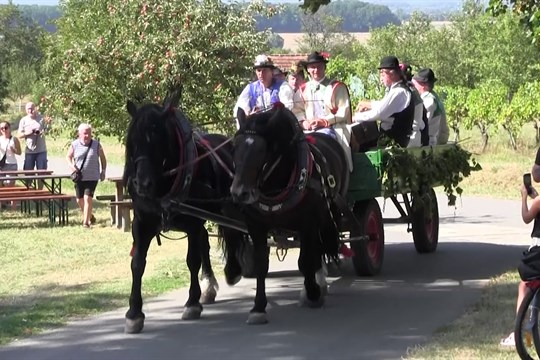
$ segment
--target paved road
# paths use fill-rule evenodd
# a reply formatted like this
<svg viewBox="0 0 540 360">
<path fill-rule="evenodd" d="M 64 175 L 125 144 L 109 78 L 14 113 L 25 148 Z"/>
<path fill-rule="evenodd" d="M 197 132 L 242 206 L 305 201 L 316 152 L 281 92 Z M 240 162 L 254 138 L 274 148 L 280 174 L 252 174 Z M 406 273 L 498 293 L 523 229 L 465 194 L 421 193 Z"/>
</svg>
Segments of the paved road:
<svg viewBox="0 0 540 360">
<path fill-rule="evenodd" d="M 296 303 L 302 281 L 298 276 L 294 256 L 289 256 L 284 263 L 273 261 L 267 287 L 269 295 L 269 324 L 261 326 L 247 326 L 245 322 L 254 294 L 255 280 L 243 279 L 236 287 L 228 287 L 222 282 L 217 304 L 205 306 L 202 319 L 198 321 L 180 321 L 182 306 L 187 298 L 186 289 L 179 290 L 145 303 L 146 322 L 144 333 L 137 335 L 125 335 L 123 329 L 125 308 L 88 319 L 74 322 L 63 328 L 0 348 L 0 360 L 91 359 L 222 359 L 301 360 L 310 359 L 398 359 L 406 354 L 408 348 L 426 342 L 436 329 L 451 322 L 479 299 L 482 288 L 490 277 L 516 266 L 520 254 L 528 242 L 529 228 L 520 221 L 520 202 L 472 198 L 465 198 L 457 210 L 441 205 L 440 245 L 436 254 L 418 255 L 403 225 L 385 225 L 387 244 L 383 274 L 373 278 L 356 278 L 350 264 L 345 264 L 342 277 L 331 278 L 330 294 L 323 309 L 298 308 Z"/>
<path fill-rule="evenodd" d="M 72 173 L 68 166 L 66 162 L 65 158 L 55 157 L 48 157 L 48 169 L 52 170 L 56 173 L 63 174 L 67 174 Z M 108 164 L 107 169 L 107 176 L 114 177 L 123 175 L 123 166 Z M 24 160 L 24 155 L 17 156 L 18 167 L 21 169 L 23 168 Z"/>
</svg>

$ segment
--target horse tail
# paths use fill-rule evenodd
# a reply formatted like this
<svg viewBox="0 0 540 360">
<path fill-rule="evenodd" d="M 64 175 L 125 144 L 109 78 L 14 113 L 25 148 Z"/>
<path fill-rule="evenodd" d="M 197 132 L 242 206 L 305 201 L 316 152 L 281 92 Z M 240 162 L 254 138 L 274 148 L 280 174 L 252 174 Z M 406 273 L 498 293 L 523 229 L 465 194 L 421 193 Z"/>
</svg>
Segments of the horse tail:
<svg viewBox="0 0 540 360">
<path fill-rule="evenodd" d="M 331 218 L 324 222 L 320 231 L 322 246 L 322 251 L 323 259 L 327 262 L 333 262 L 337 263 L 339 260 L 339 249 L 341 244 L 340 242 L 339 231 L 335 219 Z M 331 211 L 335 214 L 337 212 Z"/>
<path fill-rule="evenodd" d="M 242 232 L 222 226 L 218 226 L 218 232 L 219 242 L 225 258 L 225 273 L 227 282 L 231 285 L 237 282 L 233 279 L 241 275 L 245 277 L 252 277 L 254 272 L 253 261 L 253 246 L 248 236 Z"/>
</svg>

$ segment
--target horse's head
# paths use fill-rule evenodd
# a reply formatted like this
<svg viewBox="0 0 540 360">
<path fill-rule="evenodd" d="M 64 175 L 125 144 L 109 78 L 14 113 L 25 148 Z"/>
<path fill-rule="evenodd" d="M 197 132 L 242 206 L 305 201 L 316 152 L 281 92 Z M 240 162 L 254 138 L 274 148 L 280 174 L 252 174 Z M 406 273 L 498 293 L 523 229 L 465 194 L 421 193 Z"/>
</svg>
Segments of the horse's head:
<svg viewBox="0 0 540 360">
<path fill-rule="evenodd" d="M 153 198 L 160 198 L 166 195 L 174 182 L 174 176 L 171 176 L 170 171 L 178 167 L 181 160 L 180 136 L 177 123 L 183 115 L 179 110 L 175 109 L 179 100 L 179 95 L 174 95 L 162 105 L 146 104 L 139 108 L 131 101 L 127 101 L 127 110 L 131 117 L 131 121 L 128 129 L 126 143 L 126 161 L 124 175 L 124 183 L 140 197 Z"/>
<path fill-rule="evenodd" d="M 263 180 L 262 175 L 265 164 L 275 161 L 290 150 L 290 146 L 298 132 L 302 133 L 294 114 L 286 108 L 278 106 L 271 110 L 246 116 L 243 111 L 239 109 L 238 118 L 240 128 L 234 136 L 234 165 L 235 169 L 231 193 L 234 202 L 249 204 L 256 202 L 260 194 L 260 186 Z"/>
</svg>

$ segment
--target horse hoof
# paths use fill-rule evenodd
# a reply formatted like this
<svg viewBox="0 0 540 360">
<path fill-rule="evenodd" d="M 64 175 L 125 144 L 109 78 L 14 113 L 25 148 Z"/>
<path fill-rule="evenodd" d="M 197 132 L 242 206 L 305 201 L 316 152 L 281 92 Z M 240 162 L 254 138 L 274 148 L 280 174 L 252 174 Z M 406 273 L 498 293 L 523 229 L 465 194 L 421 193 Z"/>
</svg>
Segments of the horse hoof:
<svg viewBox="0 0 540 360">
<path fill-rule="evenodd" d="M 186 307 L 182 315 L 182 320 L 195 320 L 200 319 L 202 311 L 202 307 L 195 306 Z"/>
<path fill-rule="evenodd" d="M 140 333 L 143 329 L 144 325 L 144 317 L 140 317 L 135 319 L 130 319 L 126 318 L 124 332 L 128 334 L 136 334 Z"/>
<path fill-rule="evenodd" d="M 310 300 L 307 296 L 305 289 L 302 289 L 300 296 L 299 303 L 298 302 L 299 307 L 318 308 L 322 307 L 324 304 L 324 295 L 323 297 L 322 292 L 321 290 L 321 294 L 317 300 Z"/>
<path fill-rule="evenodd" d="M 250 312 L 246 323 L 249 325 L 258 325 L 267 324 L 268 322 L 266 313 L 264 313 L 252 312 L 251 314 Z"/>
<path fill-rule="evenodd" d="M 204 293 L 203 293 L 200 300 L 201 304 L 206 305 L 210 304 L 214 304 L 217 294 L 215 291 L 209 291 Z"/>
</svg>

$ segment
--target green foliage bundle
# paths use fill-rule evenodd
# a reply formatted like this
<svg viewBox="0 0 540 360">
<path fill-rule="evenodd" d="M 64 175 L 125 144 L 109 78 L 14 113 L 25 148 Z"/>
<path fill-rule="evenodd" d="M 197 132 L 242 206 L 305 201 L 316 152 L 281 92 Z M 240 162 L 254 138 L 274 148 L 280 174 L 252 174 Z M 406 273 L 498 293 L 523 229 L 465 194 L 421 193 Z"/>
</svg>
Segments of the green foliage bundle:
<svg viewBox="0 0 540 360">
<path fill-rule="evenodd" d="M 473 171 L 480 171 L 481 167 L 469 152 L 456 145 L 447 145 L 442 148 L 435 150 L 431 147 L 427 150 L 423 148 L 407 149 L 395 146 L 383 150 L 383 168 L 385 172 L 382 191 L 386 194 L 396 194 L 410 192 L 413 196 L 425 193 L 429 188 L 442 185 L 448 198 L 448 205 L 455 205 L 456 195 L 461 195 L 463 190 L 459 187 L 459 183 Z"/>
</svg>

